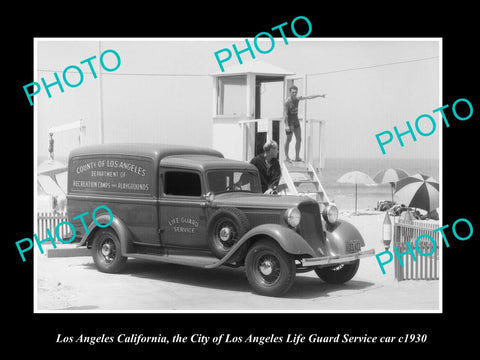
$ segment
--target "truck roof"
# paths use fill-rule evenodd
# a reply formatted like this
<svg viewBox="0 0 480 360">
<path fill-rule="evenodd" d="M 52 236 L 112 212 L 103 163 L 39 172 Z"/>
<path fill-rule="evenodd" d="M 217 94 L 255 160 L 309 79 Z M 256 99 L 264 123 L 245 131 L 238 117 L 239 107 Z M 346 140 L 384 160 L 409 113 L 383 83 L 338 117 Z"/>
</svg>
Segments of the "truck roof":
<svg viewBox="0 0 480 360">
<path fill-rule="evenodd" d="M 256 170 L 255 166 L 246 162 L 222 158 L 209 155 L 187 154 L 183 154 L 181 155 L 176 155 L 165 157 L 160 163 L 161 166 L 166 167 L 193 169 L 204 171 L 212 169 L 233 169 L 252 170 Z"/>
<path fill-rule="evenodd" d="M 223 158 L 223 155 L 218 151 L 211 149 L 202 147 L 151 143 L 120 143 L 116 144 L 105 144 L 89 145 L 76 148 L 70 152 L 69 157 L 70 158 L 82 156 L 111 155 L 145 156 L 154 159 L 157 165 L 164 157 L 175 155 L 183 155 L 187 154 L 192 155 L 207 155 L 218 158 Z"/>
</svg>

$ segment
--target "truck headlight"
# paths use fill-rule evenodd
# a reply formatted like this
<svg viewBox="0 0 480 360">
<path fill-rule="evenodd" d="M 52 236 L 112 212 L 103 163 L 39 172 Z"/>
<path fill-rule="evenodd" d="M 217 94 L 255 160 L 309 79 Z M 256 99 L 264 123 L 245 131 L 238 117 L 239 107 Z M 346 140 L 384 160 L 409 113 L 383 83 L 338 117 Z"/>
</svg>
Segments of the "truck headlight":
<svg viewBox="0 0 480 360">
<path fill-rule="evenodd" d="M 334 205 L 329 205 L 323 210 L 322 214 L 324 218 L 327 222 L 332 224 L 336 222 L 338 218 L 338 208 Z"/>
<path fill-rule="evenodd" d="M 300 223 L 301 218 L 301 214 L 300 210 L 296 207 L 294 207 L 287 210 L 286 209 L 285 215 L 285 219 L 288 224 L 292 227 L 296 228 Z"/>
</svg>

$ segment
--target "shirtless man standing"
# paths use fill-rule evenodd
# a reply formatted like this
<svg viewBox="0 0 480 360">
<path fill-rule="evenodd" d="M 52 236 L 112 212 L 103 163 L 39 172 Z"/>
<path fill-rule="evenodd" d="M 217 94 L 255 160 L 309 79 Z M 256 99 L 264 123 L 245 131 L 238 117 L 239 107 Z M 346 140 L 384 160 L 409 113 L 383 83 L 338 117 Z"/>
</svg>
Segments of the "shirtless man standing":
<svg viewBox="0 0 480 360">
<path fill-rule="evenodd" d="M 313 99 L 319 97 L 325 98 L 325 94 L 321 95 L 301 96 L 297 97 L 298 90 L 297 86 L 294 85 L 289 88 L 290 95 L 284 104 L 284 116 L 286 132 L 286 140 L 284 148 L 286 159 L 286 161 L 292 162 L 289 156 L 289 146 L 292 139 L 292 135 L 295 134 L 296 142 L 295 146 L 295 150 L 296 156 L 295 161 L 303 161 L 299 156 L 301 141 L 301 130 L 298 117 L 298 104 L 300 100 L 304 100 Z"/>
</svg>

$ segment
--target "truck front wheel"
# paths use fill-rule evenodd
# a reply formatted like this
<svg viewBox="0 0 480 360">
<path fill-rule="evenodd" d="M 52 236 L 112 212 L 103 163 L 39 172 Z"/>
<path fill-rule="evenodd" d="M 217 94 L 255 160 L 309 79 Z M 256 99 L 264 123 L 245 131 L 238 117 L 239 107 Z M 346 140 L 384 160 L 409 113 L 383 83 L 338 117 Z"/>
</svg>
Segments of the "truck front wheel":
<svg viewBox="0 0 480 360">
<path fill-rule="evenodd" d="M 352 279 L 358 271 L 360 260 L 355 260 L 354 262 L 345 264 L 340 264 L 332 266 L 326 267 L 319 267 L 315 268 L 315 273 L 324 281 L 328 283 L 335 284 L 341 284 L 346 282 Z"/>
<path fill-rule="evenodd" d="M 267 239 L 256 242 L 248 251 L 245 262 L 245 268 L 247 279 L 256 292 L 262 295 L 271 296 L 280 296 L 287 292 L 293 284 L 295 279 L 296 271 L 294 260 L 292 256 L 284 251 L 280 246 L 273 241 Z"/>
</svg>

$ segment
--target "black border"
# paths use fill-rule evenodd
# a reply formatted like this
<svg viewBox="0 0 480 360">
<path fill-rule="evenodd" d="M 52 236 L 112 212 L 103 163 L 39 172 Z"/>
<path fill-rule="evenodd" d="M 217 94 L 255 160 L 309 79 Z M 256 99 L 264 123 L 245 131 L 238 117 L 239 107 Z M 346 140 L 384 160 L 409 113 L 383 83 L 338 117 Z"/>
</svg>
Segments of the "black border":
<svg viewBox="0 0 480 360">
<path fill-rule="evenodd" d="M 432 354 L 445 346 L 457 344 L 463 349 L 473 346 L 475 333 L 469 326 L 470 320 L 477 312 L 475 298 L 477 242 L 479 218 L 474 208 L 476 199 L 476 165 L 475 132 L 480 110 L 475 80 L 479 79 L 474 32 L 476 26 L 474 6 L 457 2 L 446 8 L 442 5 L 420 10 L 417 4 L 397 3 L 375 6 L 362 3 L 341 3 L 337 8 L 321 2 L 307 9 L 301 4 L 273 4 L 262 13 L 257 5 L 200 3 L 197 8 L 186 4 L 179 10 L 161 5 L 121 5 L 75 7 L 34 5 L 17 12 L 13 21 L 2 24 L 7 43 L 8 55 L 4 55 L 2 61 L 8 82 L 3 94 L 9 100 L 4 103 L 6 131 L 4 137 L 4 189 L 13 189 L 5 204 L 8 210 L 4 227 L 7 232 L 4 243 L 4 278 L 8 279 L 4 296 L 7 300 L 6 315 L 11 314 L 5 324 L 7 335 L 4 341 L 8 348 L 22 350 L 26 344 L 48 356 L 101 350 L 112 351 L 112 346 L 105 344 L 96 346 L 55 344 L 57 333 L 116 336 L 121 333 L 163 334 L 169 336 L 179 333 L 188 336 L 197 333 L 215 336 L 222 332 L 245 337 L 251 332 L 258 335 L 298 333 L 331 336 L 341 333 L 379 335 L 428 334 L 428 341 L 424 344 L 411 344 L 415 350 L 427 350 Z M 468 218 L 474 227 L 474 237 L 464 242 L 453 240 L 450 248 L 444 250 L 443 314 L 151 314 L 33 314 L 33 255 L 24 264 L 20 261 L 14 242 L 33 233 L 33 112 L 26 101 L 22 86 L 33 80 L 33 37 L 248 37 L 301 15 L 308 17 L 314 27 L 310 37 L 437 37 L 443 38 L 443 104 L 451 104 L 459 98 L 466 98 L 473 104 L 474 116 L 466 122 L 452 120 L 450 128 L 443 128 L 443 166 L 444 224 L 451 224 L 459 218 Z M 356 349 L 362 345 L 323 344 L 250 346 L 246 345 L 204 346 L 190 345 L 152 346 L 115 346 L 115 350 L 135 351 L 149 349 L 178 353 L 190 347 L 230 354 L 244 348 L 269 351 L 281 349 L 292 350 L 335 350 Z M 372 351 L 390 351 L 388 346 L 366 344 L 362 346 Z M 410 346 L 403 344 L 398 348 L 411 351 Z"/>
</svg>

